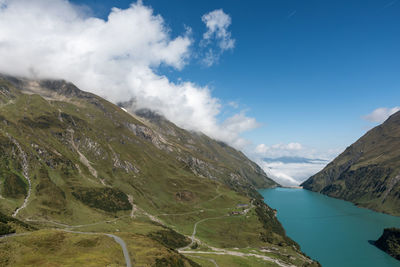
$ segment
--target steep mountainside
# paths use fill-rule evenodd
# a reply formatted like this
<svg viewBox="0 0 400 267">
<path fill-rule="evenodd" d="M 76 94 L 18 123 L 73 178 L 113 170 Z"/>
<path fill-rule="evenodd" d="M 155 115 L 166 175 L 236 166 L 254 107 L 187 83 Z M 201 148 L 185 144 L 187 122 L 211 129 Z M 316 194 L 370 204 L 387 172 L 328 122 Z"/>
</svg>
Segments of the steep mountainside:
<svg viewBox="0 0 400 267">
<path fill-rule="evenodd" d="M 239 151 L 199 133 L 192 133 L 179 128 L 161 116 L 147 110 L 142 110 L 132 114 L 97 96 L 82 91 L 73 85 L 64 81 L 44 80 L 38 81 L 6 76 L 1 76 L 0 84 L 0 211 L 31 225 L 32 228 L 14 227 L 15 223 L 7 222 L 8 232 L 16 231 L 17 235 L 0 239 L 0 265 L 24 266 L 31 265 L 79 265 L 95 257 L 94 266 L 116 264 L 128 265 L 129 258 L 138 265 L 170 266 L 196 266 L 200 263 L 219 261 L 221 266 L 231 265 L 239 260 L 250 266 L 262 266 L 267 264 L 291 265 L 315 264 L 302 254 L 297 245 L 286 236 L 272 209 L 264 204 L 255 188 L 276 186 L 257 165 L 250 161 Z M 52 247 L 56 244 L 68 253 L 55 253 Z M 119 238 L 125 241 L 126 250 L 122 256 Z M 105 252 L 107 247 L 112 247 L 110 254 Z M 71 253 L 76 253 L 77 257 L 67 257 Z M 42 230 L 31 232 L 35 228 Z"/>
<path fill-rule="evenodd" d="M 321 171 L 304 182 L 302 186 L 306 189 L 354 202 L 355 204 L 375 210 L 395 215 L 400 215 L 400 111 L 394 114 L 382 124 L 372 129 L 330 163 Z"/>
<path fill-rule="evenodd" d="M 396 228 L 386 228 L 388 229 L 384 229 L 384 231 L 382 235 L 375 243 L 376 246 L 384 251 L 393 257 L 399 260 L 400 262 L 400 229 Z"/>
</svg>

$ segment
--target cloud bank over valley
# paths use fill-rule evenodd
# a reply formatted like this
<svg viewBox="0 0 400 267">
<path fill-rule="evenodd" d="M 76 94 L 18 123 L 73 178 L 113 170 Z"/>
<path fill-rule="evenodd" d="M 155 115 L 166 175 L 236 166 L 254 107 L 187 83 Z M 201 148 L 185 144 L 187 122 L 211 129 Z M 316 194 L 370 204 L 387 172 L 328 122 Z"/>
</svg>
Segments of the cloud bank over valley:
<svg viewBox="0 0 400 267">
<path fill-rule="evenodd" d="M 272 179 L 284 186 L 296 186 L 300 184 L 308 178 L 324 168 L 328 163 L 340 153 L 343 149 L 337 149 L 325 151 L 321 151 L 307 147 L 297 142 L 292 142 L 286 144 L 282 143 L 270 145 L 260 144 L 256 147 L 252 155 L 255 160 Z"/>
</svg>

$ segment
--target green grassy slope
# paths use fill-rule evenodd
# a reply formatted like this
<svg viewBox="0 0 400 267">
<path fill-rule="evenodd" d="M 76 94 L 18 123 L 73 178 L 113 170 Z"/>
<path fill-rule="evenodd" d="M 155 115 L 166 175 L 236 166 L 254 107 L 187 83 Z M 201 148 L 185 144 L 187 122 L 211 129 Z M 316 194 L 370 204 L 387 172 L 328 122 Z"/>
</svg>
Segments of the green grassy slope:
<svg viewBox="0 0 400 267">
<path fill-rule="evenodd" d="M 115 105 L 95 95 L 81 91 L 73 85 L 64 81 L 35 81 L 4 76 L 0 82 L 0 211 L 8 215 L 14 214 L 18 218 L 40 229 L 40 233 L 6 238 L 0 241 L 0 247 L 18 247 L 19 259 L 12 252 L 6 255 L 10 265 L 34 265 L 37 261 L 49 266 L 60 264 L 73 266 L 74 262 L 62 257 L 77 250 L 80 237 L 73 237 L 64 232 L 61 244 L 66 253 L 43 259 L 45 253 L 30 255 L 38 249 L 34 244 L 34 240 L 55 236 L 54 229 L 117 234 L 124 239 L 135 262 L 157 266 L 196 266 L 194 258 L 190 260 L 177 252 L 178 245 L 187 246 L 194 240 L 193 251 L 216 249 L 252 248 L 258 253 L 272 255 L 283 262 L 299 265 L 312 262 L 303 256 L 297 245 L 286 236 L 272 209 L 263 203 L 255 188 L 277 186 L 259 167 L 233 148 L 200 134 L 187 132 L 155 114 L 143 114 L 131 115 Z M 101 253 L 109 240 L 103 238 L 94 246 L 96 251 L 92 256 L 85 253 L 78 257 L 86 260 Z M 111 254 L 100 258 L 102 264 L 113 258 Z M 155 253 L 157 247 L 164 248 L 162 255 Z M 236 206 L 243 203 L 248 204 L 248 210 Z M 271 252 L 262 252 L 263 248 L 275 247 Z M 232 211 L 241 211 L 238 215 L 230 216 Z M 197 233 L 192 235 L 196 225 Z M 28 195 L 25 208 L 23 203 Z M 94 244 L 92 238 L 87 243 Z"/>
<path fill-rule="evenodd" d="M 330 163 L 321 171 L 302 184 L 304 188 L 334 197 L 343 199 L 354 202 L 358 205 L 394 215 L 400 215 L 400 111 L 393 115 L 381 125 L 376 127 L 368 132 L 356 142 Z"/>
</svg>

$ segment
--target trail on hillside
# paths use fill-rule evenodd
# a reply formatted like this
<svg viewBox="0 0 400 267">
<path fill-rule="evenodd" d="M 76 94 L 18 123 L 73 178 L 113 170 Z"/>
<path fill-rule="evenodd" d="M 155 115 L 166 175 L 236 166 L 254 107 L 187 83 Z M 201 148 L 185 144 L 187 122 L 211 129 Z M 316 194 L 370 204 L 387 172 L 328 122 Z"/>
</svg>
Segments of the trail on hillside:
<svg viewBox="0 0 400 267">
<path fill-rule="evenodd" d="M 209 202 L 213 201 L 218 198 L 222 196 L 223 194 L 219 191 L 220 185 L 219 183 L 217 187 L 216 186 L 216 191 L 217 195 L 211 199 L 204 202 Z"/>
<path fill-rule="evenodd" d="M 222 255 L 226 255 L 242 257 L 255 257 L 266 261 L 273 262 L 282 267 L 296 267 L 295 265 L 291 265 L 283 263 L 280 261 L 267 256 L 251 253 L 246 253 L 234 251 L 231 251 L 223 249 L 218 249 L 218 251 L 179 251 L 180 253 L 185 254 L 195 254 Z"/>
<path fill-rule="evenodd" d="M 280 260 L 263 255 L 252 253 L 247 253 L 218 248 L 208 245 L 196 237 L 197 229 L 200 224 L 209 220 L 214 220 L 232 217 L 229 214 L 220 216 L 201 219 L 194 223 L 192 235 L 188 237 L 191 239 L 191 244 L 177 250 L 180 253 L 190 255 L 194 257 L 202 258 L 211 262 L 217 267 L 219 267 L 217 263 L 214 259 L 210 258 L 192 255 L 194 254 L 215 255 L 224 255 L 242 257 L 255 257 L 265 261 L 272 262 L 282 267 L 293 267 L 295 266 L 280 261 Z M 49 223 L 65 228 L 66 229 L 57 229 L 62 231 L 79 234 L 105 235 L 113 238 L 122 248 L 127 267 L 131 267 L 132 265 L 128 250 L 124 241 L 117 236 L 107 233 L 85 232 L 74 231 L 70 229 L 88 226 L 91 226 L 99 224 L 113 222 L 128 216 L 123 216 L 115 219 L 93 223 L 73 226 L 48 220 L 40 220 L 26 219 L 26 221 L 36 222 Z M 132 206 L 132 210 L 129 217 L 134 218 L 134 214 L 137 210 L 141 212 L 152 221 L 165 225 L 165 224 L 156 217 L 148 213 L 134 205 L 132 196 L 128 195 L 128 198 Z M 190 250 L 190 248 L 196 243 L 197 243 L 210 249 L 210 251 Z M 187 215 L 198 212 L 202 212 L 204 210 L 196 211 L 178 214 L 160 214 L 157 216 L 174 215 Z M 243 211 L 241 216 L 245 216 L 254 206 L 252 202 L 249 208 Z"/>
<path fill-rule="evenodd" d="M 196 238 L 197 228 L 200 223 L 210 220 L 220 219 L 230 217 L 229 215 L 223 215 L 223 216 L 207 218 L 198 221 L 194 224 L 192 236 L 188 237 L 192 240 L 190 244 L 182 248 L 178 248 L 178 252 L 182 254 L 207 254 L 222 255 L 226 255 L 242 257 L 255 257 L 266 261 L 273 262 L 282 267 L 296 267 L 293 265 L 284 263 L 276 259 L 263 255 L 252 253 L 247 253 L 218 248 L 209 245 L 201 241 L 200 239 Z M 206 247 L 212 251 L 187 250 L 193 246 L 196 242 Z M 255 208 L 251 202 L 251 206 L 243 212 L 242 216 L 244 216 L 251 210 L 249 209 Z M 218 264 L 214 261 L 215 265 L 218 266 Z"/>
</svg>

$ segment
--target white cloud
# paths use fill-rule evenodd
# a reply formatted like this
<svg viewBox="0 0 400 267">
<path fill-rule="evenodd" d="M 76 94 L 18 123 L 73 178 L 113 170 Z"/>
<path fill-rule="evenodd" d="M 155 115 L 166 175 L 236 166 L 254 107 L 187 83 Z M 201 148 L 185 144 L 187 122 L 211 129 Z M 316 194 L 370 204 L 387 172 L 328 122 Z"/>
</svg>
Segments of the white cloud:
<svg viewBox="0 0 400 267">
<path fill-rule="evenodd" d="M 269 150 L 269 147 L 264 144 L 260 144 L 256 146 L 255 151 L 257 153 L 263 155 Z"/>
<path fill-rule="evenodd" d="M 235 45 L 235 40 L 231 36 L 231 32 L 227 29 L 231 24 L 231 17 L 227 14 L 221 9 L 218 9 L 205 14 L 202 17 L 202 21 L 206 24 L 207 30 L 203 35 L 202 43 L 205 47 L 209 45 L 214 39 L 217 43 L 219 50 L 212 49 L 210 48 L 206 51 L 202 62 L 208 66 L 212 65 L 218 61 L 220 56 L 224 51 L 233 49 Z"/>
<path fill-rule="evenodd" d="M 363 117 L 365 120 L 376 123 L 381 123 L 385 121 L 388 117 L 397 112 L 400 111 L 400 107 L 399 106 L 395 106 L 397 107 L 389 108 L 383 107 L 375 109 L 374 111 L 367 115 Z"/>
<path fill-rule="evenodd" d="M 314 174 L 323 169 L 329 161 L 336 157 L 339 153 L 343 151 L 341 148 L 322 151 L 308 147 L 296 142 L 292 142 L 285 144 L 281 143 L 272 145 L 260 144 L 256 146 L 253 152 L 248 152 L 251 156 L 263 169 L 268 175 L 271 178 L 282 185 L 287 186 L 291 186 L 298 185 Z"/>
<path fill-rule="evenodd" d="M 221 111 L 220 101 L 211 95 L 209 88 L 186 81 L 171 82 L 167 77 L 156 73 L 157 68 L 163 65 L 180 70 L 186 65 L 191 55 L 193 41 L 190 36 L 191 29 L 175 38 L 171 37 L 170 29 L 166 26 L 161 16 L 154 14 L 152 9 L 138 1 L 126 9 L 113 8 L 106 20 L 90 16 L 85 10 L 65 0 L 0 0 L 0 73 L 38 78 L 57 78 L 69 80 L 82 89 L 102 96 L 114 102 L 127 101 L 134 97 L 137 108 L 149 108 L 159 112 L 178 125 L 187 129 L 199 131 L 238 147 L 247 143 L 240 136 L 241 132 L 254 128 L 256 124 L 255 120 L 240 113 L 228 119 L 221 124 L 216 120 Z M 208 28 L 208 33 L 204 36 L 209 40 L 215 37 L 221 50 L 232 49 L 234 44 L 227 29 L 231 20 L 222 10 L 216 10 L 202 17 Z"/>
<path fill-rule="evenodd" d="M 315 174 L 324 168 L 328 162 L 324 162 L 318 161 L 310 163 L 293 163 L 275 162 L 271 162 L 260 160 L 259 159 L 258 163 L 264 170 L 268 175 L 269 177 L 273 179 L 280 184 L 286 186 L 295 186 L 300 184 L 311 176 Z"/>
<path fill-rule="evenodd" d="M 331 160 L 344 150 L 344 148 L 327 149 L 323 150 L 313 148 L 305 146 L 300 143 L 296 142 L 292 142 L 286 144 L 282 143 L 270 145 L 262 144 L 257 145 L 252 151 L 248 151 L 248 154 L 252 155 L 254 159 L 255 158 L 268 158 L 291 157 L 299 157 L 311 159 L 320 159 Z"/>
<path fill-rule="evenodd" d="M 233 116 L 228 118 L 223 122 L 222 127 L 228 131 L 240 133 L 254 129 L 259 127 L 260 125 L 254 118 L 248 117 L 242 112 L 241 113 L 233 115 Z"/>
<path fill-rule="evenodd" d="M 255 151 L 258 154 L 265 157 L 266 156 L 272 157 L 289 156 L 293 156 L 296 151 L 301 151 L 303 148 L 302 144 L 294 142 L 291 143 L 285 144 L 280 143 L 269 146 L 268 146 L 264 144 L 260 144 L 256 146 Z"/>
</svg>

